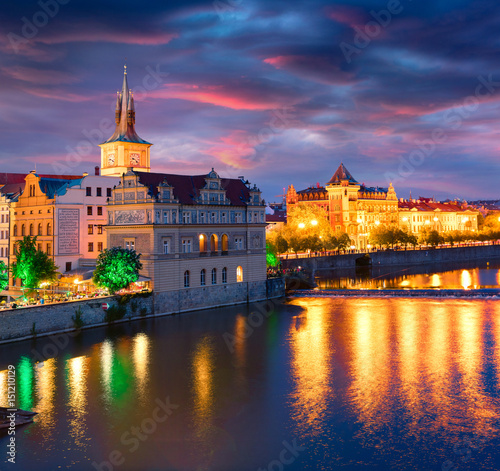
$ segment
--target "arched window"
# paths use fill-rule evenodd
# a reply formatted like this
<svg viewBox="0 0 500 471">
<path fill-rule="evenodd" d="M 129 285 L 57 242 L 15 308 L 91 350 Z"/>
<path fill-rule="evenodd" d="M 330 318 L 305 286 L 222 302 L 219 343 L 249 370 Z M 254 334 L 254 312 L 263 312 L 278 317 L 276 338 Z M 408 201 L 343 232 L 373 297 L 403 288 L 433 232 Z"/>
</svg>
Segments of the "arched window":
<svg viewBox="0 0 500 471">
<path fill-rule="evenodd" d="M 47 225 L 47 234 L 48 236 L 52 235 L 51 232 L 51 225 L 49 222 Z"/>
<path fill-rule="evenodd" d="M 25 236 L 26 235 L 25 232 L 25 225 L 23 224 L 21 228 L 21 236 Z"/>
<path fill-rule="evenodd" d="M 228 251 L 228 236 L 225 234 L 223 234 L 221 240 L 221 245 L 222 251 L 223 253 Z"/>
<path fill-rule="evenodd" d="M 38 225 L 38 235 L 41 236 L 42 236 L 42 225 L 40 222 Z"/>
<path fill-rule="evenodd" d="M 211 280 L 213 285 L 215 285 L 217 282 L 217 272 L 216 268 L 213 268 L 211 274 Z"/>
<path fill-rule="evenodd" d="M 206 284 L 206 270 L 204 269 L 202 269 L 200 273 L 200 284 L 201 286 L 205 286 Z"/>
<path fill-rule="evenodd" d="M 189 271 L 185 271 L 184 274 L 184 288 L 188 288 L 190 285 L 190 273 Z"/>
<path fill-rule="evenodd" d="M 241 266 L 238 266 L 236 272 L 237 283 L 238 282 L 243 282 L 243 270 Z"/>
<path fill-rule="evenodd" d="M 199 247 L 200 253 L 206 253 L 207 249 L 207 238 L 204 234 L 200 234 L 199 237 Z"/>
<path fill-rule="evenodd" d="M 32 236 L 34 235 L 34 228 L 33 224 L 30 224 L 29 229 L 29 235 Z"/>
<path fill-rule="evenodd" d="M 13 235 L 16 236 L 17 236 L 17 225 L 14 225 L 13 228 Z"/>
<path fill-rule="evenodd" d="M 210 241 L 211 252 L 217 252 L 218 250 L 218 239 L 217 235 L 213 234 L 212 235 Z"/>
<path fill-rule="evenodd" d="M 222 282 L 223 284 L 227 283 L 227 267 L 224 267 L 222 270 Z"/>
</svg>

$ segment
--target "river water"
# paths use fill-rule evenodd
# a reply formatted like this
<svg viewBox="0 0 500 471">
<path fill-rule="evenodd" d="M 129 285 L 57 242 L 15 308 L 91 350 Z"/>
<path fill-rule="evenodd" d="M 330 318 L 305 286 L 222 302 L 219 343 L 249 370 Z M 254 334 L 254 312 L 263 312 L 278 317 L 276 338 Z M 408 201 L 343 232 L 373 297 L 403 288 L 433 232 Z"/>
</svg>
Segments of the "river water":
<svg viewBox="0 0 500 471">
<path fill-rule="evenodd" d="M 8 463 L 1 469 L 49 471 L 60 469 L 85 470 L 232 470 L 500 470 L 500 302 L 493 300 L 370 298 L 294 298 L 286 304 L 238 306 L 88 330 L 75 337 L 46 338 L 0 346 L 0 404 L 6 404 L 6 367 L 14 364 L 17 374 L 17 407 L 39 411 L 34 423 L 16 430 L 16 467 Z M 0 434 L 0 462 L 5 462 L 8 436 Z"/>
</svg>

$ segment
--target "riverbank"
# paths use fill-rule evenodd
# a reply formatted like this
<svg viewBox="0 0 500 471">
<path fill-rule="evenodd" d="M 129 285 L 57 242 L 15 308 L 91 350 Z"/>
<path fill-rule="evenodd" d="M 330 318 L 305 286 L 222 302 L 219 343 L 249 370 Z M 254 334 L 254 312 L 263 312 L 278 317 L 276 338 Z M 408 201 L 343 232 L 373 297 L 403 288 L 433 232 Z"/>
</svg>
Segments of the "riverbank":
<svg viewBox="0 0 500 471">
<path fill-rule="evenodd" d="M 474 290 L 456 289 L 378 289 L 374 290 L 366 289 L 350 289 L 328 290 L 321 290 L 315 289 L 313 290 L 297 290 L 287 295 L 291 297 L 385 297 L 410 297 L 433 298 L 472 298 L 476 299 L 495 298 L 500 298 L 500 289 L 478 289 Z"/>
<path fill-rule="evenodd" d="M 485 245 L 481 246 L 456 247 L 422 250 L 394 250 L 349 254 L 304 258 L 282 259 L 282 265 L 284 269 L 293 269 L 301 267 L 313 273 L 320 270 L 330 270 L 340 268 L 354 268 L 367 261 L 369 266 L 374 267 L 418 265 L 432 263 L 444 263 L 462 261 L 476 261 L 500 258 L 500 245 Z"/>
<path fill-rule="evenodd" d="M 279 298 L 285 295 L 284 280 L 277 278 L 267 280 L 263 295 L 258 299 L 248 299 L 244 301 L 240 299 L 227 299 L 216 305 L 199 306 L 182 309 L 175 309 L 173 303 L 168 304 L 162 303 L 162 296 L 158 299 L 154 292 L 140 293 L 133 295 L 103 297 L 96 299 L 87 299 L 63 303 L 47 304 L 15 309 L 8 309 L 0 311 L 0 343 L 5 343 L 39 337 L 71 332 L 91 328 L 103 326 L 113 323 L 134 321 L 150 317 L 157 317 L 204 310 L 210 308 L 215 308 Z M 207 291 L 218 288 L 206 286 Z"/>
</svg>

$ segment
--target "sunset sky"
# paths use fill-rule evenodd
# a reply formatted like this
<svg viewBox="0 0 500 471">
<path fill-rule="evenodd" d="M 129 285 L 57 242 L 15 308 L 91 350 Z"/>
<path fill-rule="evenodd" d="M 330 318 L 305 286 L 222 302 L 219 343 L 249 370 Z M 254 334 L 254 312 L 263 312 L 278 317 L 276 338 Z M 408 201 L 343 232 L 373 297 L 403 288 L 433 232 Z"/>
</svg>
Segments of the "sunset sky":
<svg viewBox="0 0 500 471">
<path fill-rule="evenodd" d="M 392 181 L 399 196 L 422 196 L 478 198 L 500 198 L 500 3 L 492 0 L 396 0 L 382 1 L 354 0 L 341 2 L 265 0 L 167 1 L 44 0 L 9 2 L 0 15 L 0 153 L 1 171 L 28 172 L 37 165 L 38 172 L 76 174 L 92 169 L 101 162 L 98 144 L 113 134 L 116 91 L 122 86 L 123 64 L 127 62 L 129 85 L 135 91 L 137 133 L 152 144 L 153 171 L 200 174 L 214 168 L 224 177 L 244 176 L 263 190 L 266 201 L 278 200 L 283 188 L 292 183 L 298 189 L 327 182 L 341 161 L 359 182 L 382 187 Z"/>
</svg>

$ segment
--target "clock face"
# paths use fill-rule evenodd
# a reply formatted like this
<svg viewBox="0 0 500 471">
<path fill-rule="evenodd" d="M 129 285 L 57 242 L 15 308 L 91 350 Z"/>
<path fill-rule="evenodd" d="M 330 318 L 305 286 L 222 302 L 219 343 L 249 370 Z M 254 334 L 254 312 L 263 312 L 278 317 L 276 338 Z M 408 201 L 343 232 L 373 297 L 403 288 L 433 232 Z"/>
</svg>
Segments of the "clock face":
<svg viewBox="0 0 500 471">
<path fill-rule="evenodd" d="M 108 154 L 108 165 L 111 166 L 115 164 L 115 155 L 113 154 Z"/>
<path fill-rule="evenodd" d="M 133 165 L 138 165 L 140 161 L 140 155 L 136 153 L 131 153 L 130 156 L 130 163 Z"/>
</svg>

